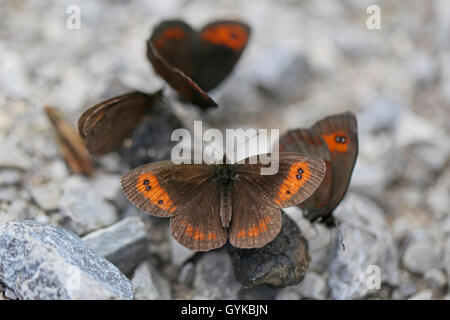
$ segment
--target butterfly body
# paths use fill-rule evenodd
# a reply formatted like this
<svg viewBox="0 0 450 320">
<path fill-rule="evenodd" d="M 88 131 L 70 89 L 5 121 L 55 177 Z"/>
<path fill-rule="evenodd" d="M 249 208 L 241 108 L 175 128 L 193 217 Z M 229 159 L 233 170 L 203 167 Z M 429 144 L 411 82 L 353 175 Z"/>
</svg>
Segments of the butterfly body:
<svg viewBox="0 0 450 320">
<path fill-rule="evenodd" d="M 233 246 L 243 248 L 253 248 L 260 247 L 272 240 L 279 233 L 281 226 L 281 208 L 298 204 L 308 198 L 319 185 L 325 174 L 325 163 L 318 158 L 299 154 L 285 153 L 280 155 L 279 172 L 273 175 L 261 175 L 261 168 L 267 165 L 262 163 L 256 158 L 247 158 L 245 163 L 229 164 L 181 164 L 177 165 L 170 161 L 162 161 L 136 168 L 125 174 L 122 179 L 122 188 L 127 198 L 140 209 L 152 215 L 171 218 L 171 228 L 173 236 L 183 245 L 192 250 L 206 251 L 223 246 L 228 239 Z"/>
</svg>

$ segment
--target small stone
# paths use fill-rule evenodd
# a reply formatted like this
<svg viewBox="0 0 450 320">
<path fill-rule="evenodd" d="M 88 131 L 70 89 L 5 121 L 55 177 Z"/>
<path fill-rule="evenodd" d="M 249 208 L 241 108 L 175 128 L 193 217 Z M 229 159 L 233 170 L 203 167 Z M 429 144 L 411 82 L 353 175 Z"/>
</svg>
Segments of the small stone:
<svg viewBox="0 0 450 320">
<path fill-rule="evenodd" d="M 283 213 L 282 216 L 282 225 L 280 233 L 270 242 L 261 248 L 251 249 L 243 249 L 235 248 L 230 246 L 229 251 L 232 259 L 236 277 L 245 287 L 250 287 L 262 284 L 268 284 L 283 287 L 290 285 L 298 284 L 302 279 L 310 263 L 310 257 L 308 253 L 308 246 L 307 242 L 302 236 L 300 230 L 293 220 Z"/>
<path fill-rule="evenodd" d="M 233 300 L 237 299 L 239 290 L 241 286 L 236 280 L 234 276 L 232 263 L 230 258 L 226 251 L 222 249 L 222 250 L 208 252 L 203 254 L 196 264 L 196 273 L 194 283 L 194 288 L 195 294 L 194 299 L 200 300 L 204 299 L 227 300 Z"/>
<path fill-rule="evenodd" d="M 427 282 L 431 288 L 432 289 L 441 289 L 446 285 L 448 281 L 446 276 L 444 272 L 442 270 L 438 269 L 430 269 L 425 272 L 424 277 Z"/>
<path fill-rule="evenodd" d="M 62 299 L 132 299 L 133 295 L 131 283 L 115 266 L 89 249 L 80 238 L 71 232 L 54 226 L 41 224 L 29 220 L 21 222 L 15 221 L 0 226 L 0 278 L 5 285 L 13 291 L 19 299 L 47 300 Z"/>
<path fill-rule="evenodd" d="M 87 235 L 82 238 L 88 247 L 112 263 L 126 274 L 133 270 L 138 264 L 148 256 L 148 240 L 145 226 L 139 217 L 128 217 L 106 228 L 95 231 Z"/>
<path fill-rule="evenodd" d="M 18 299 L 17 298 L 17 297 L 14 292 L 7 288 L 4 293 L 4 296 L 9 299 L 14 300 Z"/>
<path fill-rule="evenodd" d="M 409 298 L 408 300 L 431 300 L 431 299 L 433 295 L 432 290 L 428 289 L 420 291 L 419 292 Z"/>
<path fill-rule="evenodd" d="M 156 271 L 154 267 L 147 262 L 143 262 L 142 264 L 137 267 L 135 271 L 133 276 L 132 281 L 133 286 L 136 300 L 167 300 L 171 299 L 170 286 L 168 281 L 160 274 Z"/>
<path fill-rule="evenodd" d="M 433 244 L 425 242 L 420 243 L 418 242 L 413 242 L 407 246 L 403 255 L 402 261 L 404 266 L 409 270 L 416 273 L 421 274 L 425 273 L 427 270 L 438 267 L 440 266 L 439 259 L 436 252 Z"/>
<path fill-rule="evenodd" d="M 114 206 L 106 201 L 96 192 L 92 188 L 90 184 L 83 178 L 76 176 L 72 176 L 66 180 L 63 186 L 63 193 L 60 199 L 59 204 L 60 211 L 63 216 L 68 218 L 67 227 L 79 235 L 83 235 L 90 232 L 110 225 L 118 220 L 118 215 Z"/>
<path fill-rule="evenodd" d="M 61 187 L 59 183 L 49 183 L 41 185 L 30 186 L 30 192 L 33 199 L 40 208 L 47 211 L 55 210 L 58 208 L 58 204 L 61 194 Z"/>
</svg>

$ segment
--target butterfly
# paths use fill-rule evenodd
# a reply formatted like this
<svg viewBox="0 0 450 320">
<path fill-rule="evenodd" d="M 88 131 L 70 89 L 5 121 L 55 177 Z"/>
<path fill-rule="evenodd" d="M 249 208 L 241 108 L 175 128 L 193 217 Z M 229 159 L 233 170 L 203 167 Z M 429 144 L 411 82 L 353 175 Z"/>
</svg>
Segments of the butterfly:
<svg viewBox="0 0 450 320">
<path fill-rule="evenodd" d="M 198 106 L 204 110 L 218 105 L 207 93 L 218 85 L 231 71 L 239 59 L 246 46 L 250 36 L 250 27 L 242 22 L 221 20 L 210 23 L 203 27 L 200 31 L 196 31 L 186 23 L 180 20 L 166 20 L 155 27 L 151 36 L 147 42 L 147 56 L 156 72 L 174 89 L 186 100 Z"/>
<path fill-rule="evenodd" d="M 79 133 L 90 153 L 94 155 L 103 155 L 109 152 L 120 144 L 133 130 L 142 119 L 149 109 L 161 102 L 162 91 L 160 90 L 152 94 L 148 94 L 141 92 L 131 92 L 102 102 L 90 108 L 84 112 L 79 119 L 78 124 Z"/>
<path fill-rule="evenodd" d="M 52 125 L 56 134 L 57 139 L 61 153 L 70 169 L 75 173 L 82 173 L 88 176 L 93 175 L 94 168 L 91 157 L 78 133 L 71 123 L 67 121 L 61 111 L 51 106 L 45 106 L 44 110 Z"/>
<path fill-rule="evenodd" d="M 312 222 L 318 221 L 330 227 L 335 226 L 335 222 L 332 214 L 334 210 L 343 198 L 348 188 L 351 178 L 353 169 L 357 158 L 358 149 L 357 121 L 354 114 L 350 112 L 343 113 L 329 116 L 317 122 L 309 129 L 302 129 L 290 130 L 279 139 L 279 151 L 305 153 L 317 156 L 324 160 L 326 164 L 326 174 L 320 186 L 310 198 L 303 202 L 300 206 L 305 213 L 305 217 Z"/>
<path fill-rule="evenodd" d="M 273 175 L 261 175 L 261 168 L 269 166 L 260 162 L 258 156 L 247 158 L 243 163 L 227 164 L 176 164 L 171 161 L 159 161 L 136 168 L 126 173 L 121 180 L 122 189 L 127 199 L 140 209 L 154 216 L 161 217 L 169 217 L 172 235 L 181 244 L 189 249 L 197 251 L 207 251 L 221 247 L 229 240 L 232 246 L 240 248 L 259 248 L 271 241 L 280 231 L 282 222 L 280 209 L 298 204 L 304 201 L 316 190 L 325 175 L 325 162 L 317 157 L 292 153 L 279 153 L 279 171 Z"/>
</svg>

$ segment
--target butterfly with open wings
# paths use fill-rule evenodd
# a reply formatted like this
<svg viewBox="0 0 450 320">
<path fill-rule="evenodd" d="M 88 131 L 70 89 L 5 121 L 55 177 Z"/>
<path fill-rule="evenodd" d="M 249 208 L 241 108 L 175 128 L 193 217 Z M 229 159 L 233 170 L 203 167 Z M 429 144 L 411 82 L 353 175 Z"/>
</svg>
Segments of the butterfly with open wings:
<svg viewBox="0 0 450 320">
<path fill-rule="evenodd" d="M 317 157 L 292 153 L 279 153 L 279 171 L 273 175 L 261 175 L 261 169 L 268 164 L 262 164 L 258 158 L 247 158 L 244 163 L 228 164 L 175 164 L 171 161 L 161 161 L 142 166 L 130 171 L 123 176 L 121 182 L 124 193 L 129 200 L 140 209 L 154 216 L 169 217 L 172 234 L 177 241 L 191 250 L 206 251 L 221 247 L 229 240 L 232 246 L 243 248 L 257 248 L 263 246 L 275 238 L 281 228 L 281 213 L 280 209 L 296 205 L 304 201 L 316 190 L 325 175 L 325 162 Z"/>
</svg>

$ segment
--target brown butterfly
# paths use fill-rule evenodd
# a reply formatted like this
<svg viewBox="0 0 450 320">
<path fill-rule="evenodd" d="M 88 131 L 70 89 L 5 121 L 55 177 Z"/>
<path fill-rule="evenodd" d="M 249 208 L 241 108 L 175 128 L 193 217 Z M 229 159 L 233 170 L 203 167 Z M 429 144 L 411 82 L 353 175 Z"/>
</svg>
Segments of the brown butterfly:
<svg viewBox="0 0 450 320">
<path fill-rule="evenodd" d="M 66 120 L 64 118 L 63 114 L 57 109 L 47 105 L 44 109 L 55 131 L 60 149 L 61 152 L 67 164 L 74 173 L 80 174 L 84 174 L 88 176 L 92 175 L 94 168 L 90 155 L 78 133 L 74 127 Z"/>
<path fill-rule="evenodd" d="M 324 178 L 320 186 L 312 196 L 299 206 L 305 211 L 306 218 L 312 222 L 319 221 L 330 227 L 335 226 L 335 222 L 332 216 L 333 211 L 343 198 L 348 188 L 358 152 L 357 120 L 354 114 L 350 112 L 347 112 L 330 116 L 317 122 L 314 126 L 309 129 L 302 129 L 290 130 L 280 138 L 280 151 L 305 153 L 319 157 L 325 161 L 327 170 Z"/>
<path fill-rule="evenodd" d="M 240 57 L 247 44 L 250 34 L 250 27 L 243 23 L 235 21 L 216 21 L 206 25 L 199 31 L 195 31 L 187 24 L 180 20 L 169 20 L 163 22 L 156 27 L 147 43 L 147 56 L 152 64 L 156 73 L 165 79 L 168 84 L 187 100 L 203 109 L 217 106 L 216 102 L 206 93 L 218 85 L 231 71 Z"/>
<path fill-rule="evenodd" d="M 79 119 L 78 126 L 80 135 L 90 153 L 94 155 L 104 155 L 120 144 L 131 132 L 143 118 L 146 112 L 160 102 L 162 93 L 161 90 L 152 94 L 148 94 L 141 92 L 133 92 L 116 97 L 102 102 L 90 108 L 83 113 Z"/>
<path fill-rule="evenodd" d="M 261 168 L 266 167 L 257 158 L 247 158 L 243 164 L 181 164 L 177 165 L 170 161 L 161 161 L 142 166 L 130 171 L 123 176 L 121 182 L 124 193 L 129 200 L 140 209 L 152 215 L 160 217 L 170 217 L 171 230 L 175 239 L 184 246 L 192 250 L 207 251 L 221 247 L 229 240 L 232 246 L 243 248 L 255 248 L 263 246 L 275 238 L 281 227 L 281 208 L 296 205 L 306 200 L 320 184 L 325 174 L 325 163 L 317 157 L 292 153 L 279 153 L 279 171 L 273 175 L 261 175 Z"/>
</svg>

